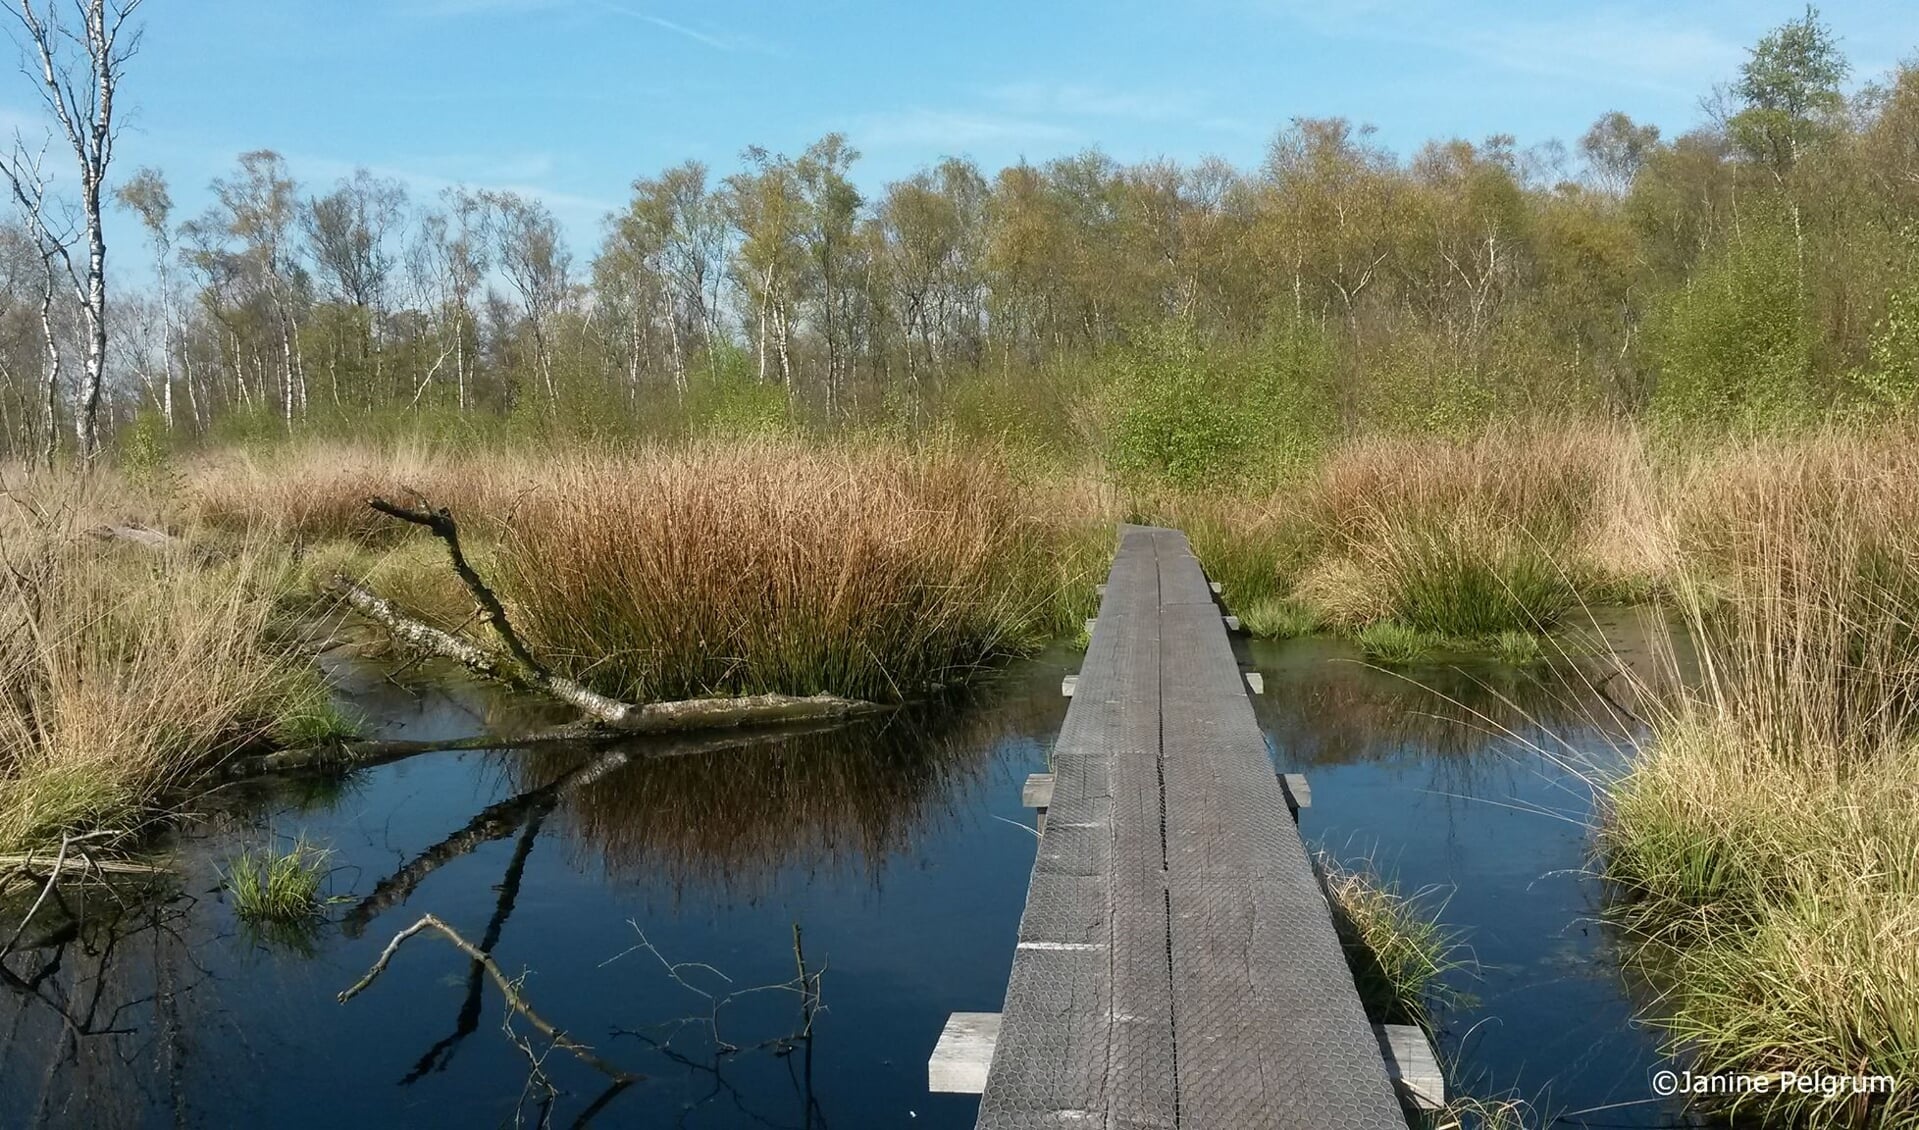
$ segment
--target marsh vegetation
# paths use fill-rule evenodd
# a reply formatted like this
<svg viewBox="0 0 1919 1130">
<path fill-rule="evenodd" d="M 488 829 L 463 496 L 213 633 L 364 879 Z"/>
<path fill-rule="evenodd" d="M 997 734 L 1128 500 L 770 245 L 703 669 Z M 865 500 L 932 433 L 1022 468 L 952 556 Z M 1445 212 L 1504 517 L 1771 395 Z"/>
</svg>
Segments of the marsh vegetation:
<svg viewBox="0 0 1919 1130">
<path fill-rule="evenodd" d="M 1892 1075 L 1890 1096 L 1801 1095 L 1736 1112 L 1811 1127 L 1919 1127 L 1919 421 L 1919 67 L 1851 88 L 1837 44 L 1811 11 L 1758 42 L 1710 123 L 1676 138 L 1610 113 L 1569 150 L 1439 139 L 1403 160 L 1344 119 L 1295 120 L 1256 166 L 1119 164 L 1096 151 L 989 172 L 955 157 L 863 197 L 848 139 L 831 134 L 792 158 L 755 149 L 727 176 L 693 162 L 640 178 L 584 270 L 544 204 L 513 192 L 454 189 L 416 207 L 401 185 L 366 172 L 308 191 L 271 150 L 243 154 L 205 215 L 181 220 L 156 169 L 118 186 L 150 237 L 155 278 L 106 337 L 104 297 L 56 294 L 58 250 L 37 206 L 1 234 L 0 385 L 0 852 L 7 885 L 30 900 L 113 865 L 165 872 L 164 851 L 248 810 L 235 771 L 265 755 L 392 737 L 370 690 L 339 687 L 357 663 L 441 689 L 463 678 L 376 632 L 337 600 L 341 577 L 448 640 L 625 703 L 829 694 L 874 709 L 855 724 L 668 744 L 607 743 L 561 706 L 524 700 L 392 745 L 456 748 L 454 783 L 491 799 L 447 819 L 336 920 L 321 899 L 325 844 L 235 845 L 216 870 L 239 918 L 298 927 L 296 952 L 336 924 L 352 939 L 450 864 L 514 842 L 472 969 L 456 1032 L 408 1081 L 440 1069 L 469 1032 L 534 844 L 551 817 L 576 857 L 672 906 L 687 892 L 768 897 L 780 876 L 854 868 L 866 884 L 936 831 L 992 853 L 941 824 L 1020 741 L 1043 749 L 1052 700 L 1011 721 L 968 698 L 1081 630 L 1120 522 L 1179 526 L 1247 629 L 1300 655 L 1356 658 L 1444 694 L 1379 704 L 1379 684 L 1271 680 L 1325 707 L 1281 744 L 1317 766 L 1414 757 L 1473 777 L 1490 730 L 1561 790 L 1606 905 L 1553 904 L 1564 919 L 1590 908 L 1676 1059 L 1702 1070 Z M 1328 881 L 1383 1008 L 1446 1028 L 1433 994 L 1458 974 L 1436 916 L 1332 860 Z M 68 943 L 97 927 L 64 923 L 15 938 L 40 957 L 7 985 L 44 1004 Z M 447 540 L 367 505 L 376 497 L 457 517 L 463 557 L 498 607 L 449 565 Z M 1627 606 L 1670 628 L 1650 658 L 1611 648 L 1594 625 Z M 1535 1116 L 1490 1099 L 1440 1117 L 1488 1127 Z M 78 985 L 55 1003 L 69 1048 L 81 1048 Z"/>
</svg>

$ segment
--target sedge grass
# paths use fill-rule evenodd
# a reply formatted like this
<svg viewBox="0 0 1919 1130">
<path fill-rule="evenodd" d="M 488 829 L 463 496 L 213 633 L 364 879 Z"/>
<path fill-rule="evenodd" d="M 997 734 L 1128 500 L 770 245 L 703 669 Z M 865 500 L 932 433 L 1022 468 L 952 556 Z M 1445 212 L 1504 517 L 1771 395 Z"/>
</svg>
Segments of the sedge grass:
<svg viewBox="0 0 1919 1130">
<path fill-rule="evenodd" d="M 1389 439 L 1358 440 L 1334 452 L 1303 490 L 1297 503 L 1313 550 L 1293 589 L 1293 597 L 1316 608 L 1327 621 L 1348 630 L 1386 619 L 1452 638 L 1486 637 L 1505 631 L 1545 631 L 1575 606 L 1583 584 L 1601 571 L 1586 552 L 1606 512 L 1605 502 L 1620 492 L 1613 481 L 1637 466 L 1636 442 L 1626 433 L 1592 427 L 1494 430 L 1468 441 L 1432 442 Z"/>
<path fill-rule="evenodd" d="M 1434 1003 L 1443 1003 L 1442 975 L 1458 967 L 1458 946 L 1436 922 L 1434 913 L 1417 897 L 1408 897 L 1369 867 L 1348 868 L 1322 851 L 1317 860 L 1328 894 L 1336 927 L 1363 1004 L 1375 1023 L 1416 1023 L 1431 1029 Z"/>
<path fill-rule="evenodd" d="M 827 692 L 888 702 L 966 680 L 1003 657 L 1024 653 L 1067 629 L 1069 612 L 1089 610 L 1092 583 L 1110 547 L 1105 537 L 1036 512 L 1016 476 L 990 459 L 878 449 L 818 451 L 766 442 L 575 459 L 556 466 L 521 498 L 497 552 L 501 584 L 523 633 L 552 663 L 604 692 L 639 702 L 714 693 Z"/>
<path fill-rule="evenodd" d="M 99 478 L 87 482 L 43 481 L 18 493 L 29 501 L 0 520 L 0 721 L 0 851 L 40 847 L 69 832 L 131 831 L 149 819 L 202 772 L 225 756 L 250 745 L 307 738 L 339 725 L 316 673 L 276 636 L 278 602 L 289 575 L 285 552 L 257 541 L 244 541 L 213 561 L 188 546 L 160 550 L 92 540 L 82 532 L 100 518 L 117 485 Z"/>
<path fill-rule="evenodd" d="M 1269 598 L 1254 602 L 1237 612 L 1246 631 L 1258 638 L 1281 640 L 1311 636 L 1321 631 L 1324 626 L 1319 617 L 1312 609 L 1288 600 Z"/>
<path fill-rule="evenodd" d="M 330 853 L 299 839 L 284 851 L 271 848 L 243 851 L 230 862 L 223 875 L 223 884 L 238 918 L 253 924 L 291 924 L 316 918 L 322 909 L 321 889 L 325 879 Z"/>
<path fill-rule="evenodd" d="M 1632 766 L 1610 787 L 1600 846 L 1633 954 L 1662 992 L 1649 1010 L 1696 1072 L 1890 1077 L 1899 1084 L 1882 1096 L 1775 1089 L 1726 1097 L 1740 1112 L 1817 1128 L 1869 1125 L 1906 1130 L 1919 1125 L 1919 818 L 1919 515 L 1919 452 L 1910 444 L 1837 434 L 1790 441 L 1766 440 L 1701 459 L 1678 489 L 1667 521 L 1669 578 L 1702 669 L 1696 684 L 1661 698 L 1648 739 Z"/>
<path fill-rule="evenodd" d="M 1366 659 L 1379 664 L 1391 666 L 1411 665 L 1428 660 L 1445 642 L 1441 637 L 1395 621 L 1378 621 L 1366 625 L 1353 634 L 1353 638 Z"/>
</svg>

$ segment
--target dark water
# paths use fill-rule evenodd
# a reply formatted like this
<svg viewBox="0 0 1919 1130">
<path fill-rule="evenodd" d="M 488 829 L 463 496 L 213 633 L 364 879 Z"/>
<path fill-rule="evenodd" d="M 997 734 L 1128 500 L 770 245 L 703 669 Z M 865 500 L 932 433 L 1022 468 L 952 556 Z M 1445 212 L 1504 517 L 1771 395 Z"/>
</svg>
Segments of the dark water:
<svg viewBox="0 0 1919 1130">
<path fill-rule="evenodd" d="M 183 879 L 43 910 L 7 964 L 14 978 L 0 998 L 0 1126 L 427 1126 L 568 1125 L 726 1127 L 970 1127 L 977 1100 L 926 1093 L 926 1061 L 948 1012 L 996 1010 L 1001 1001 L 1034 848 L 1018 787 L 1043 762 L 1066 709 L 1057 687 L 1078 657 L 1061 651 L 1015 667 L 971 702 L 830 734 L 635 763 L 583 784 L 591 753 L 434 753 L 334 782 L 257 786 L 219 798 L 173 845 Z M 1471 1091 L 1543 1098 L 1573 1126 L 1672 1126 L 1673 1115 L 1645 1103 L 1655 1040 L 1629 1023 L 1632 1009 L 1596 918 L 1600 889 L 1587 875 L 1589 793 L 1563 761 L 1606 762 L 1621 737 L 1598 698 L 1552 677 L 1495 667 L 1375 672 L 1332 643 L 1251 647 L 1268 689 L 1258 707 L 1285 768 L 1308 771 L 1315 796 L 1304 830 L 1346 860 L 1370 855 L 1409 888 L 1434 887 L 1477 960 L 1479 975 L 1455 978 L 1477 1001 L 1447 1014 L 1442 1040 Z M 239 924 L 222 898 L 218 869 L 244 848 L 301 837 L 332 849 L 328 922 L 264 936 Z M 458 681 L 391 681 L 366 667 L 340 667 L 343 692 L 386 736 L 440 739 L 498 726 L 516 706 Z M 362 996 L 337 1004 L 396 932 L 433 913 L 491 954 L 537 1012 L 640 1080 L 622 1087 L 513 1018 L 475 964 L 431 932 L 410 939 Z M 793 940 L 823 989 L 809 1029 Z M 1544 756 L 1495 731 L 1503 725 L 1549 748 Z"/>
</svg>

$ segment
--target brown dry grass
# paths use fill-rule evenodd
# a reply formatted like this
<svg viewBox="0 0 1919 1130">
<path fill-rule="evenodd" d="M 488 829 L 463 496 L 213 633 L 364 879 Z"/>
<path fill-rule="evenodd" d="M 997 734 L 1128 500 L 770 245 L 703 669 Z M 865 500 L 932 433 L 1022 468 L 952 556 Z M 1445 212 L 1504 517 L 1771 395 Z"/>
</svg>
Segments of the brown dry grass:
<svg viewBox="0 0 1919 1130">
<path fill-rule="evenodd" d="M 39 481 L 9 491 L 13 504 L 0 517 L 0 852 L 47 844 L 66 832 L 133 828 L 190 778 L 227 753 L 271 735 L 298 737 L 333 720 L 312 672 L 273 637 L 276 603 L 288 576 L 285 552 L 257 541 L 240 544 L 218 561 L 207 561 L 189 545 L 162 551 L 92 539 L 85 531 L 107 518 L 121 519 L 127 493 L 108 476 Z"/>
<path fill-rule="evenodd" d="M 1003 465 L 977 456 L 878 449 L 821 451 L 776 444 L 750 444 L 569 460 L 554 467 L 519 502 L 499 545 L 501 581 L 534 644 L 571 674 L 635 701 L 719 692 L 823 691 L 890 701 L 966 680 L 1002 657 L 1028 651 L 1054 635 L 1101 567 L 1105 539 L 1048 516 L 1032 504 L 1033 492 Z"/>
<path fill-rule="evenodd" d="M 1611 789 L 1602 841 L 1608 873 L 1625 891 L 1624 921 L 1666 992 L 1654 1011 L 1704 1071 L 1890 1075 L 1903 1085 L 1875 1107 L 1851 1094 L 1746 1096 L 1741 1103 L 1816 1126 L 1851 1126 L 1870 1107 L 1876 1127 L 1919 1127 L 1919 784 L 1919 448 L 1903 433 L 1835 431 L 1797 438 L 1757 440 L 1687 458 L 1670 481 L 1661 529 L 1668 578 L 1703 667 L 1696 685 L 1665 697 L 1635 764 Z"/>
</svg>

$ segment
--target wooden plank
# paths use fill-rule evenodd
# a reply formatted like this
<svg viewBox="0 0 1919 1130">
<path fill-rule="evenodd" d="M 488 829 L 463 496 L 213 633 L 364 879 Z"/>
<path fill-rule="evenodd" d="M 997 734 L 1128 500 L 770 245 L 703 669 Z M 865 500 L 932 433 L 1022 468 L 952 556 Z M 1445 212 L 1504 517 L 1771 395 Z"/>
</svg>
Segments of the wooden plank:
<svg viewBox="0 0 1919 1130">
<path fill-rule="evenodd" d="M 1330 912 L 1288 808 L 1216 606 L 1182 602 L 1162 605 L 1162 758 L 1167 837 L 1170 938 L 1181 1127 L 1271 1127 L 1277 1130 L 1403 1130 L 1404 1118 L 1331 921 Z M 1168 531 L 1160 555 L 1163 592 L 1195 583 L 1166 574 L 1196 568 L 1182 536 Z"/>
<path fill-rule="evenodd" d="M 1438 1057 L 1423 1028 L 1412 1025 L 1375 1025 L 1374 1030 L 1385 1058 L 1388 1074 L 1407 1101 L 1417 1109 L 1427 1111 L 1439 1110 L 1446 1104 L 1446 1082 Z"/>
<path fill-rule="evenodd" d="M 1263 691 L 1263 679 L 1242 677 L 1219 605 L 1184 536 L 1174 531 L 1126 527 L 1090 635 L 1053 754 L 1050 793 L 1040 796 L 1042 773 L 1028 779 L 1023 801 L 1043 801 L 1042 830 L 995 1047 L 989 1056 L 977 1125 L 984 1130 L 1015 1130 L 1071 1124 L 1199 1129 L 1261 1126 L 1287 1130 L 1402 1130 L 1404 1122 L 1381 1042 L 1359 1005 L 1321 890 L 1288 811 L 1311 796 L 1275 775 L 1247 691 Z"/>
<path fill-rule="evenodd" d="M 1116 850 L 1115 806 L 1121 796 L 1133 807 L 1138 778 L 1131 766 L 1155 756 L 1158 728 L 1157 575 L 1149 532 L 1128 528 L 1123 534 L 1077 681 L 1083 692 L 1072 698 L 1050 761 L 1056 783 L 1040 839 L 1003 1011 L 1001 1033 L 980 1104 L 978 1126 L 998 1130 L 1056 1125 L 1058 1112 L 1113 1110 L 1109 1061 L 1115 1025 L 1121 1020 L 1114 993 L 1123 990 L 1113 975 L 1112 880 Z M 1171 1083 L 1171 1047 L 1157 1065 Z"/>
<path fill-rule="evenodd" d="M 1281 784 L 1286 794 L 1289 805 L 1296 814 L 1299 810 L 1311 807 L 1311 790 L 1306 776 L 1298 773 L 1281 774 Z"/>
<path fill-rule="evenodd" d="M 928 1064 L 928 1085 L 931 1092 L 941 1093 L 979 1094 L 984 1090 L 1001 1026 L 1001 1013 L 957 1012 L 950 1015 L 942 1031 Z"/>
<path fill-rule="evenodd" d="M 1055 787 L 1055 776 L 1050 773 L 1034 773 L 1027 777 L 1022 790 L 1022 807 L 1043 810 L 1049 808 Z"/>
</svg>

